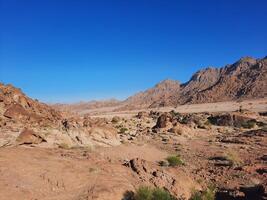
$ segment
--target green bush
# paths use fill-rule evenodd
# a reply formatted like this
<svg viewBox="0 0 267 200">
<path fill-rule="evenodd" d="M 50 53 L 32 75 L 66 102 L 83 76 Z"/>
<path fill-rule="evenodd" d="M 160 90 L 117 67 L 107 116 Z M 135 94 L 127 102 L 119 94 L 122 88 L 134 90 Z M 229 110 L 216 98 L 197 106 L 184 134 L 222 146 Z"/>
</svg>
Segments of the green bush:
<svg viewBox="0 0 267 200">
<path fill-rule="evenodd" d="M 191 200 L 215 200 L 216 188 L 212 186 L 208 187 L 205 191 L 200 192 L 202 191 L 194 191 L 190 199 Z"/>
<path fill-rule="evenodd" d="M 134 197 L 135 200 L 152 200 L 153 194 L 153 192 L 150 187 L 144 186 L 140 186 L 136 192 L 135 196 Z"/>
<path fill-rule="evenodd" d="M 154 188 L 154 189 L 147 186 L 140 186 L 136 192 L 136 194 L 134 196 L 134 200 L 175 200 L 175 198 L 167 191 L 163 189 L 159 188 Z"/>
<path fill-rule="evenodd" d="M 170 193 L 163 189 L 159 188 L 155 188 L 153 191 L 153 195 L 152 200 L 171 200 L 175 199 L 170 195 Z"/>
<path fill-rule="evenodd" d="M 127 133 L 125 132 L 129 130 L 128 129 L 124 127 L 120 128 L 120 129 L 119 133 L 122 134 Z"/>
<path fill-rule="evenodd" d="M 175 156 L 171 156 L 167 157 L 166 161 L 167 160 L 169 164 L 169 166 L 177 166 L 185 164 L 184 163 L 181 159 L 179 155 Z"/>
<path fill-rule="evenodd" d="M 256 121 L 254 120 L 248 120 L 250 121 L 243 122 L 241 125 L 243 128 L 250 129 L 255 127 L 256 123 Z"/>
</svg>

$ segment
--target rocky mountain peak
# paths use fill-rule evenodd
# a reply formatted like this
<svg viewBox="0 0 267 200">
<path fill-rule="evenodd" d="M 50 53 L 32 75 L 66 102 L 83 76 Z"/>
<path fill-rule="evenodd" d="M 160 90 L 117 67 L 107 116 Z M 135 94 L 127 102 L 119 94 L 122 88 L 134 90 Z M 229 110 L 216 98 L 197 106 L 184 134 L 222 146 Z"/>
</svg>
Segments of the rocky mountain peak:
<svg viewBox="0 0 267 200">
<path fill-rule="evenodd" d="M 160 88 L 164 88 L 173 87 L 173 86 L 175 87 L 180 85 L 180 82 L 175 80 L 167 79 L 164 80 L 155 85 L 155 87 Z"/>
</svg>

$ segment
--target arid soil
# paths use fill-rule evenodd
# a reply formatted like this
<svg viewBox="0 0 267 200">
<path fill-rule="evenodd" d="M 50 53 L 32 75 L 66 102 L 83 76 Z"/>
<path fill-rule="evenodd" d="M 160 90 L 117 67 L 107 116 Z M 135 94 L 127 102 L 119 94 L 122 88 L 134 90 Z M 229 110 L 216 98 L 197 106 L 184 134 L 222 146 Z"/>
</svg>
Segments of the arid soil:
<svg viewBox="0 0 267 200">
<path fill-rule="evenodd" d="M 251 110 L 249 111 L 259 112 L 267 110 L 267 98 L 262 98 L 258 99 L 253 99 L 241 101 L 231 101 L 212 103 L 190 104 L 184 105 L 180 105 L 176 107 L 162 107 L 155 109 L 162 112 L 170 112 L 171 110 L 175 110 L 176 112 L 185 113 L 195 113 L 208 112 L 212 113 L 221 112 L 232 112 L 237 110 L 241 108 L 245 110 Z M 102 107 L 104 108 L 86 109 L 81 112 L 76 113 L 81 115 L 86 114 L 91 117 L 98 117 L 111 118 L 115 116 L 120 116 L 126 118 L 133 117 L 131 116 L 137 115 L 138 112 L 156 110 L 154 109 L 142 109 L 126 111 L 114 111 L 119 107 Z"/>
<path fill-rule="evenodd" d="M 216 187 L 215 199 L 266 199 L 267 179 L 267 132 L 266 128 L 267 122 L 266 112 L 253 112 L 240 109 L 236 112 L 200 113 L 182 114 L 175 111 L 167 112 L 156 111 L 140 112 L 136 115 L 128 118 L 116 117 L 106 120 L 108 124 L 116 130 L 120 145 L 112 145 L 104 147 L 101 143 L 93 143 L 86 146 L 74 144 L 54 146 L 46 145 L 48 136 L 43 136 L 43 140 L 21 142 L 21 134 L 16 141 L 10 145 L 5 145 L 0 148 L 0 199 L 20 200 L 37 199 L 53 199 L 57 200 L 66 199 L 80 200 L 91 199 L 132 199 L 132 194 L 142 185 L 164 188 L 178 199 L 189 199 L 195 191 L 203 191 L 212 184 Z M 179 157 L 183 163 L 176 166 L 169 166 L 166 158 L 171 155 Z"/>
<path fill-rule="evenodd" d="M 173 196 L 175 200 L 267 200 L 267 137 L 266 58 L 256 59 L 246 57 L 233 64 L 220 69 L 209 68 L 196 73 L 188 83 L 182 84 L 176 81 L 167 80 L 158 84 L 153 88 L 138 94 L 122 102 L 114 100 L 109 101 L 85 103 L 74 105 L 58 105 L 50 106 L 28 97 L 21 90 L 10 85 L 0 84 L 0 200 L 141 200 L 136 198 L 136 194 L 141 186 L 148 186 L 152 188 L 159 188 Z"/>
</svg>

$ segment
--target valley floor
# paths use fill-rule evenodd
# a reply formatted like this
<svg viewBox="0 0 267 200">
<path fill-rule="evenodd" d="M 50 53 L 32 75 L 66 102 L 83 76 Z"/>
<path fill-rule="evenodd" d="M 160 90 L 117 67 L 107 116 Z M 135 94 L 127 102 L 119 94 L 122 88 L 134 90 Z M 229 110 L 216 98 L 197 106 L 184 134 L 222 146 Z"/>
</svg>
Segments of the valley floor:
<svg viewBox="0 0 267 200">
<path fill-rule="evenodd" d="M 157 111 L 168 112 L 174 109 L 176 112 L 185 113 L 189 113 L 212 112 L 230 112 L 235 111 L 240 109 L 240 106 L 242 109 L 249 110 L 255 112 L 260 112 L 267 111 L 267 98 L 263 98 L 259 99 L 255 99 L 240 101 L 236 101 L 220 102 L 214 103 L 194 104 L 190 104 L 182 105 L 175 107 L 164 107 L 156 109 L 159 110 Z M 120 108 L 118 107 L 108 107 L 104 108 L 92 109 L 87 110 L 83 110 L 80 114 L 88 114 L 93 117 L 102 117 L 111 118 L 115 116 L 128 117 L 135 116 L 138 112 L 142 111 L 146 111 L 155 110 L 155 109 L 143 109 L 127 111 L 122 111 L 116 112 L 112 110 L 116 109 L 115 110 Z"/>
</svg>

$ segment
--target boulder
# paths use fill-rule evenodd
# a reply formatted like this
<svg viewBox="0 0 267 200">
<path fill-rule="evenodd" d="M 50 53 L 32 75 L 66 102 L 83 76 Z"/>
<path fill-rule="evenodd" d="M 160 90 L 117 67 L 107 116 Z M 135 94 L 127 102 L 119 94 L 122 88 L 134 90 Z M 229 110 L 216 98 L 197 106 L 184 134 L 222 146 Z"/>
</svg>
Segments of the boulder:
<svg viewBox="0 0 267 200">
<path fill-rule="evenodd" d="M 156 124 L 153 128 L 166 128 L 168 124 L 169 121 L 170 123 L 171 119 L 171 115 L 168 113 L 164 113 L 158 117 Z"/>
<path fill-rule="evenodd" d="M 149 113 L 145 112 L 146 111 L 141 111 L 140 113 L 139 111 L 136 117 L 139 119 L 143 119 L 147 117 L 149 117 Z"/>
<path fill-rule="evenodd" d="M 17 138 L 16 140 L 18 144 L 39 144 L 43 142 L 46 142 L 46 140 L 41 136 L 34 132 L 33 130 L 29 129 L 28 130 L 27 128 L 23 130 Z"/>
</svg>

